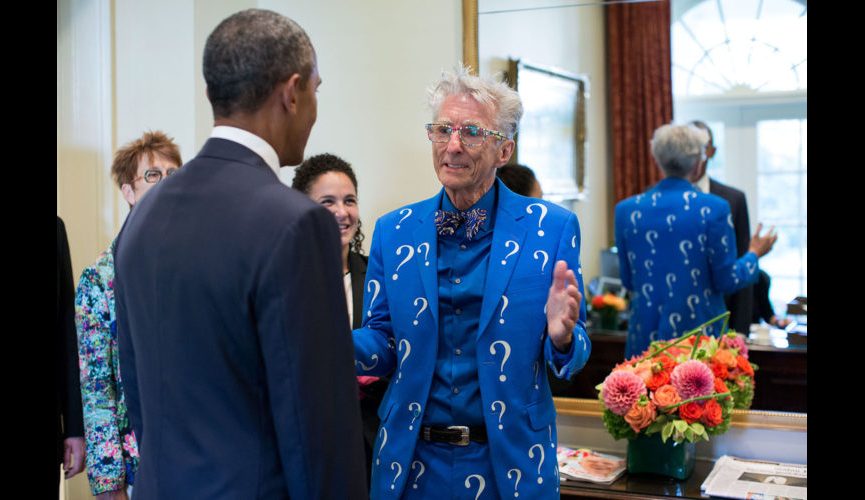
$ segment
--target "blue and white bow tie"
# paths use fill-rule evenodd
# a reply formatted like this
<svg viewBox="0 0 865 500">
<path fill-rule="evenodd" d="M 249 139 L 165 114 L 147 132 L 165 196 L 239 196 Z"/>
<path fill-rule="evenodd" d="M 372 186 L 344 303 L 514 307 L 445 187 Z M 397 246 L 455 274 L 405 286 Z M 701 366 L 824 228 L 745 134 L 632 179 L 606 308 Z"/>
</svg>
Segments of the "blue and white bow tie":
<svg viewBox="0 0 865 500">
<path fill-rule="evenodd" d="M 453 235 L 460 226 L 465 224 L 466 228 L 466 239 L 471 240 L 478 232 L 487 218 L 487 210 L 476 208 L 468 211 L 458 211 L 436 210 L 435 215 L 435 222 L 439 236 L 446 236 Z"/>
</svg>

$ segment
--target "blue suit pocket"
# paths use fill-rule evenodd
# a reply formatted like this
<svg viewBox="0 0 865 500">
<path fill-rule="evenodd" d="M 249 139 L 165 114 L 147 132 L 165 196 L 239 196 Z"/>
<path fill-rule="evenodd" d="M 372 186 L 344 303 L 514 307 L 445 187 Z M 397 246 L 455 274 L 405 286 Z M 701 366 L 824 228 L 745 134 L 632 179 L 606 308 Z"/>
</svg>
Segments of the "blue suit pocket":
<svg viewBox="0 0 865 500">
<path fill-rule="evenodd" d="M 541 401 L 525 407 L 528 414 L 531 427 L 536 431 L 544 429 L 554 424 L 556 415 L 554 405 L 552 399 Z"/>
</svg>

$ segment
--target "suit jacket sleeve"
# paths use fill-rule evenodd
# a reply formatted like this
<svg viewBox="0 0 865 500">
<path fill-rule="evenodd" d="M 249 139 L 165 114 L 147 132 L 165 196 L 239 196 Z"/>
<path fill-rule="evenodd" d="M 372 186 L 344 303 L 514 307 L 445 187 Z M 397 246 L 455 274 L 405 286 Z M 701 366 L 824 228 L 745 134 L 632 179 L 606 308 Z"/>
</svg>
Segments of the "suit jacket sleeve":
<svg viewBox="0 0 865 500">
<path fill-rule="evenodd" d="M 568 263 L 568 268 L 574 271 L 580 293 L 583 297 L 580 303 L 579 317 L 573 331 L 573 340 L 568 353 L 558 353 L 548 335 L 545 341 L 545 357 L 548 361 L 553 372 L 558 378 L 569 379 L 583 368 L 587 361 L 591 352 L 591 344 L 586 329 L 586 304 L 580 257 L 580 245 L 581 241 L 578 221 L 575 214 L 571 213 L 565 225 L 554 262 L 564 260 Z"/>
<path fill-rule="evenodd" d="M 713 288 L 724 293 L 731 293 L 755 282 L 757 278 L 758 265 L 756 253 L 748 252 L 738 259 L 735 254 L 736 250 L 732 241 L 734 237 L 733 227 L 728 223 L 730 211 L 728 203 L 720 203 L 714 206 L 707 219 L 708 229 L 708 241 L 709 261 L 712 271 Z"/>
<path fill-rule="evenodd" d="M 633 290 L 632 276 L 632 272 L 630 268 L 630 261 L 627 255 L 629 251 L 626 244 L 626 240 L 624 236 L 625 227 L 625 208 L 624 204 L 620 202 L 615 209 L 615 242 L 617 249 L 620 273 L 620 277 L 623 287 L 628 290 Z"/>
<path fill-rule="evenodd" d="M 394 339 L 387 295 L 384 287 L 385 277 L 383 268 L 382 245 L 382 234 L 384 230 L 378 221 L 374 230 L 366 276 L 366 293 L 364 293 L 363 326 L 353 332 L 357 375 L 388 376 L 396 366 L 396 354 L 393 348 Z"/>
<path fill-rule="evenodd" d="M 340 246 L 334 217 L 325 208 L 315 207 L 302 214 L 296 222 L 287 226 L 262 269 L 259 283 L 253 292 L 255 317 L 264 364 L 270 408 L 275 426 L 279 450 L 290 498 L 364 498 L 366 488 L 363 473 L 362 439 L 356 382 L 352 369 L 352 348 L 341 269 Z M 327 381 L 327 388 L 322 388 L 320 381 Z"/>
<path fill-rule="evenodd" d="M 65 392 L 62 396 L 61 409 L 64 425 L 64 437 L 83 437 L 84 433 L 79 374 L 77 340 L 74 318 L 74 288 L 72 274 L 71 258 L 65 226 L 58 216 L 57 221 L 58 273 L 58 315 L 57 322 L 59 341 L 62 346 L 62 366 Z"/>
</svg>

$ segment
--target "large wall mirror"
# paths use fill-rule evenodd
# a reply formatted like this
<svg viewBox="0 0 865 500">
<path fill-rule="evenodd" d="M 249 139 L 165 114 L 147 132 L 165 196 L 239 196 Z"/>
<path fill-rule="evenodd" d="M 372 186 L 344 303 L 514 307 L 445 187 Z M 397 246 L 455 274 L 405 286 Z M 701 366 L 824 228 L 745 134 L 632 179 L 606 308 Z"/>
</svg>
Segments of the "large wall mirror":
<svg viewBox="0 0 865 500">
<path fill-rule="evenodd" d="M 786 304 L 798 296 L 807 296 L 807 34 L 807 0 L 669 0 L 674 121 L 683 122 L 700 119 L 712 127 L 718 152 L 709 165 L 709 175 L 746 193 L 752 234 L 758 222 L 777 229 L 780 238 L 773 251 L 759 262 L 772 278 L 770 297 L 777 315 L 785 315 Z M 585 196 L 579 200 L 553 200 L 578 213 L 582 232 L 582 254 L 585 282 L 601 275 L 601 253 L 613 244 L 611 165 L 608 98 L 605 3 L 590 0 L 464 0 L 464 60 L 485 76 L 508 72 L 508 60 L 522 60 L 585 77 L 591 84 L 591 98 L 586 101 Z M 765 364 L 757 374 L 757 392 L 753 409 L 806 412 L 805 399 L 807 345 L 793 345 L 782 339 L 776 345 L 752 347 L 753 351 Z M 596 349 L 585 371 L 582 392 L 591 392 L 596 379 L 609 372 L 606 364 L 617 362 Z M 767 388 L 784 385 L 788 388 L 786 395 Z M 592 364 L 600 367 L 593 373 Z"/>
</svg>

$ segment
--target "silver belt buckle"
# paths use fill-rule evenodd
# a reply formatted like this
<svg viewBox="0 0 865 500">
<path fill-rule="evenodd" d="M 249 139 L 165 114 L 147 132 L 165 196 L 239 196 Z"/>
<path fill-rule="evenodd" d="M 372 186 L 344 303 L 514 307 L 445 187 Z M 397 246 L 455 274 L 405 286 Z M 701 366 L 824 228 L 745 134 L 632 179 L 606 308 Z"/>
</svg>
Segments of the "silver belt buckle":
<svg viewBox="0 0 865 500">
<path fill-rule="evenodd" d="M 467 446 L 470 444 L 469 427 L 467 426 L 448 426 L 447 428 L 450 430 L 459 430 L 461 434 L 459 442 L 454 443 L 450 443 L 459 446 Z"/>
</svg>

